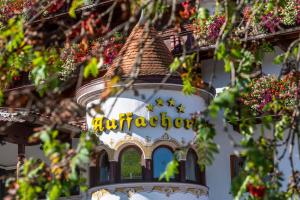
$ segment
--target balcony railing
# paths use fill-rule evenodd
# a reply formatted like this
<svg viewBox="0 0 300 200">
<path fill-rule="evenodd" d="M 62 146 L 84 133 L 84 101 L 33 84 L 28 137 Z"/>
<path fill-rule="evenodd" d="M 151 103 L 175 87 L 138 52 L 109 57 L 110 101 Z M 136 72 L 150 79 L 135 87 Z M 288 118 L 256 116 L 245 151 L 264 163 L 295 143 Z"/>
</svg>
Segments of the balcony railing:
<svg viewBox="0 0 300 200">
<path fill-rule="evenodd" d="M 177 193 L 181 193 L 185 194 L 189 193 L 195 196 L 195 198 L 204 197 L 208 197 L 208 187 L 197 184 L 184 183 L 166 182 L 139 182 L 137 183 L 128 183 L 114 184 L 102 186 L 91 188 L 88 192 L 88 199 L 94 199 L 101 200 L 101 198 L 107 195 L 112 195 L 111 198 L 115 195 L 119 195 L 123 193 L 129 197 L 137 193 L 162 193 L 168 196 Z M 156 199 L 159 196 L 155 195 Z"/>
</svg>

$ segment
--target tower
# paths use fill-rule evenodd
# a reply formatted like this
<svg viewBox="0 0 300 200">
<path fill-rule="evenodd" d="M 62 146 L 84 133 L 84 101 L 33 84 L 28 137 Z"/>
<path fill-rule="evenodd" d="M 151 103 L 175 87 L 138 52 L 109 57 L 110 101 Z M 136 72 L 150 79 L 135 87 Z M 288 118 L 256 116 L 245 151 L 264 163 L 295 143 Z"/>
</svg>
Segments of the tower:
<svg viewBox="0 0 300 200">
<path fill-rule="evenodd" d="M 154 28 L 140 23 L 135 26 L 114 62 L 108 69 L 103 78 L 97 79 L 83 86 L 78 90 L 76 95 L 78 103 L 86 107 L 87 111 L 86 119 L 88 128 L 96 132 L 101 132 L 98 136 L 100 143 L 97 147 L 98 151 L 98 157 L 91 165 L 89 169 L 89 179 L 90 185 L 89 198 L 94 200 L 115 199 L 208 199 L 208 189 L 205 185 L 205 172 L 200 170 L 197 164 L 197 155 L 194 144 L 195 134 L 192 128 L 191 114 L 204 110 L 213 95 L 208 89 L 198 88 L 195 95 L 185 96 L 182 92 L 182 82 L 179 74 L 170 74 L 169 66 L 173 60 L 172 55 Z M 173 160 L 174 152 L 180 150 L 178 172 L 175 176 L 170 177 L 170 182 L 160 178 L 169 163 Z M 98 98 L 109 85 L 106 78 L 115 76 L 116 72 L 121 75 L 121 81 L 111 87 L 117 91 L 115 95 L 111 96 L 103 102 Z M 97 111 L 101 103 L 102 112 Z"/>
</svg>

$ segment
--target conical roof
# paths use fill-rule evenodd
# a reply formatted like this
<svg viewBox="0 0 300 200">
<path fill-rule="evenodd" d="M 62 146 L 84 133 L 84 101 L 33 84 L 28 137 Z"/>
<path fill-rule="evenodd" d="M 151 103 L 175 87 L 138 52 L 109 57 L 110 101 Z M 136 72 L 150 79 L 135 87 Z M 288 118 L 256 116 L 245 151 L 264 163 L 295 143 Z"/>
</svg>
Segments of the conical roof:
<svg viewBox="0 0 300 200">
<path fill-rule="evenodd" d="M 120 75 L 123 77 L 140 77 L 162 75 L 162 76 L 166 75 L 170 73 L 169 66 L 173 62 L 173 57 L 171 53 L 160 36 L 158 34 L 156 30 L 152 26 L 148 27 L 144 25 L 137 24 L 133 29 L 129 37 L 127 38 L 126 42 L 115 59 L 105 75 L 105 77 L 111 77 L 116 74 Z"/>
</svg>

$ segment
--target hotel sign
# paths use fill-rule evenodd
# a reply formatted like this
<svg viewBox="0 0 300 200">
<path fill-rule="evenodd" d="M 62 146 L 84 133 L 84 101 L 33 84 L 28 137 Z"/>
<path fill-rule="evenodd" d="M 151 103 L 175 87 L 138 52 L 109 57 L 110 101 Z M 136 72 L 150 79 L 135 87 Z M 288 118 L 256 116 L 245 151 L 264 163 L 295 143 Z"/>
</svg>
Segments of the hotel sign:
<svg viewBox="0 0 300 200">
<path fill-rule="evenodd" d="M 173 127 L 178 129 L 183 127 L 186 129 L 191 129 L 193 124 L 193 120 L 191 119 L 178 117 L 172 118 L 168 116 L 166 112 L 161 112 L 157 115 L 150 117 L 148 122 L 145 117 L 140 116 L 134 117 L 132 112 L 126 113 L 120 113 L 117 119 L 108 119 L 104 116 L 92 118 L 92 122 L 93 130 L 96 132 L 100 132 L 108 130 L 115 130 L 124 131 L 125 124 L 130 132 L 133 125 L 137 128 L 143 128 L 150 127 L 154 128 L 160 126 L 167 130 Z M 177 107 L 175 104 L 175 100 L 171 97 L 167 102 L 168 106 L 176 108 L 177 113 L 185 113 L 185 107 L 180 103 Z M 153 112 L 155 107 L 163 107 L 164 103 L 163 99 L 159 98 L 155 100 L 156 104 L 157 105 L 149 104 L 146 107 L 149 112 Z"/>
</svg>

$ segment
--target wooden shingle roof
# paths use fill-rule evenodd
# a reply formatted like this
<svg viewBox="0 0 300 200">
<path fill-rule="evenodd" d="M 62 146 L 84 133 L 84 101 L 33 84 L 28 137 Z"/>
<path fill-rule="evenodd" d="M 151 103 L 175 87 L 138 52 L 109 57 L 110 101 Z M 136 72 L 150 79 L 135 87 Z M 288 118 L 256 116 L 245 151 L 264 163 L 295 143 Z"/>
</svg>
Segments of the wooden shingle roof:
<svg viewBox="0 0 300 200">
<path fill-rule="evenodd" d="M 123 77 L 141 77 L 145 76 L 166 75 L 170 73 L 169 66 L 173 62 L 173 57 L 171 53 L 160 36 L 158 34 L 156 30 L 152 27 L 146 27 L 148 26 L 137 24 L 133 29 L 130 35 L 127 39 L 126 42 L 105 75 L 105 77 L 111 77 L 114 75 L 120 75 Z"/>
</svg>

